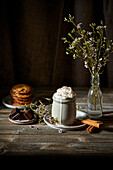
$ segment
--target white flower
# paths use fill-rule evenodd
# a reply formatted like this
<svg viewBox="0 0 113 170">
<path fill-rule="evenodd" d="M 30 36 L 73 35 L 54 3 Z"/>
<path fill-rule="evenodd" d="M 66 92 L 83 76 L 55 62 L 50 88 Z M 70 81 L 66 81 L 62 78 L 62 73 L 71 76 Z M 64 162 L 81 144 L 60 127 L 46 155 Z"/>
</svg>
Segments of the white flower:
<svg viewBox="0 0 113 170">
<path fill-rule="evenodd" d="M 101 61 L 103 59 L 101 58 L 98 60 Z"/>
<path fill-rule="evenodd" d="M 87 54 L 86 54 L 84 58 L 87 58 Z"/>
<path fill-rule="evenodd" d="M 79 29 L 81 24 L 83 23 L 79 23 L 78 25 L 77 23 L 77 29 Z"/>
<path fill-rule="evenodd" d="M 87 33 L 90 35 L 93 33 L 91 32 Z"/>
<path fill-rule="evenodd" d="M 73 58 L 75 58 L 75 54 L 73 54 Z"/>
<path fill-rule="evenodd" d="M 85 66 L 84 64 L 85 68 L 88 68 L 87 62 L 85 60 Z"/>
<path fill-rule="evenodd" d="M 75 43 L 79 40 L 76 38 L 74 38 L 76 39 L 72 42 Z"/>
<path fill-rule="evenodd" d="M 108 48 L 105 50 L 109 51 L 111 49 Z"/>
<path fill-rule="evenodd" d="M 75 46 L 74 47 L 73 45 L 69 47 L 69 49 L 73 49 Z"/>
<path fill-rule="evenodd" d="M 78 37 L 78 40 L 81 40 L 82 38 L 83 37 Z"/>
<path fill-rule="evenodd" d="M 93 65 L 92 70 L 93 72 L 95 68 L 95 67 Z"/>
</svg>

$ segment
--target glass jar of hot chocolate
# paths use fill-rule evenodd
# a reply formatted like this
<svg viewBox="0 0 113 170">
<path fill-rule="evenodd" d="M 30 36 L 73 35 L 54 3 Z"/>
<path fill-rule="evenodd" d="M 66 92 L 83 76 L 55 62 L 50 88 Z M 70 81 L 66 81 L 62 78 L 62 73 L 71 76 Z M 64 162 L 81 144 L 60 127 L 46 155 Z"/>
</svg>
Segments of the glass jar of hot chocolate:
<svg viewBox="0 0 113 170">
<path fill-rule="evenodd" d="M 66 126 L 72 125 L 74 124 L 76 115 L 76 94 L 72 89 L 71 87 L 63 86 L 63 87 L 58 89 L 56 93 L 55 92 L 53 96 L 52 111 L 52 117 L 57 118 L 59 124 L 62 125 L 68 125 Z"/>
</svg>

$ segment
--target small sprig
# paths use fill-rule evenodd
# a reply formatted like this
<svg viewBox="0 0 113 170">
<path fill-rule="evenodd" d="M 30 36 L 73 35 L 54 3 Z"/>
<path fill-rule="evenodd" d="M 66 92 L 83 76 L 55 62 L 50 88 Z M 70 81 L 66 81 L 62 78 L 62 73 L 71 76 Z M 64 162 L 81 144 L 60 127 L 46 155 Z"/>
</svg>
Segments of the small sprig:
<svg viewBox="0 0 113 170">
<path fill-rule="evenodd" d="M 113 44 L 112 40 L 107 40 L 106 36 L 105 38 L 106 32 L 106 25 L 103 25 L 103 21 L 100 22 L 100 26 L 96 26 L 95 22 L 88 25 L 92 28 L 91 29 L 90 31 L 83 30 L 82 27 L 82 23 L 80 23 L 76 25 L 74 21 L 74 17 L 72 17 L 69 13 L 69 18 L 64 18 L 64 21 L 69 22 L 73 24 L 73 29 L 68 34 L 68 38 L 64 37 L 62 38 L 63 42 L 68 44 L 68 46 L 66 49 L 66 53 L 67 55 L 72 54 L 74 59 L 79 58 L 84 62 L 84 65 L 86 69 L 87 67 L 92 75 L 101 74 L 103 73 L 102 67 L 106 65 L 107 61 L 109 61 L 109 57 L 112 52 L 113 54 Z M 76 32 L 78 36 L 75 35 Z"/>
<path fill-rule="evenodd" d="M 58 124 L 58 119 L 53 117 L 49 114 L 49 115 L 46 116 L 46 118 L 49 122 L 50 123 L 56 125 L 57 122 Z"/>
<path fill-rule="evenodd" d="M 34 103 L 32 103 L 29 105 L 29 109 L 30 107 L 38 116 L 38 120 L 39 124 L 41 122 L 43 122 L 43 118 L 46 113 L 48 113 L 49 115 L 50 111 L 51 111 L 49 106 L 42 103 L 43 102 L 39 100 L 39 103 L 41 104 L 38 105 Z"/>
</svg>

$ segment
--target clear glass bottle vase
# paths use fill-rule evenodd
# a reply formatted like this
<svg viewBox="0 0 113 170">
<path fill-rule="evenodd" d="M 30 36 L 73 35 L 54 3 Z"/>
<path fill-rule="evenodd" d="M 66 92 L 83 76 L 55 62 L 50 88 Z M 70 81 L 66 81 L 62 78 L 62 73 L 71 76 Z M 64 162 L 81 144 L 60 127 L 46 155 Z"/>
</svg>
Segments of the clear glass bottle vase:
<svg viewBox="0 0 113 170">
<path fill-rule="evenodd" d="M 89 118 L 94 119 L 98 119 L 102 116 L 102 112 L 103 98 L 102 92 L 99 86 L 100 82 L 99 78 L 99 74 L 95 74 L 97 75 L 91 75 L 91 86 L 88 93 L 87 99 L 87 103 L 88 111 L 87 109 L 88 116 Z"/>
</svg>

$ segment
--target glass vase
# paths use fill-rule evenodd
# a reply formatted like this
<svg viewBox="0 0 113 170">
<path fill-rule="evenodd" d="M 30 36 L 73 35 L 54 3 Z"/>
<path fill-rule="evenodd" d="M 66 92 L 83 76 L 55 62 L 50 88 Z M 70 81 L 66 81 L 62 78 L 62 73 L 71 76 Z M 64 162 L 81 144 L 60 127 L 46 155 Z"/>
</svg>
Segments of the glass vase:
<svg viewBox="0 0 113 170">
<path fill-rule="evenodd" d="M 98 119 L 102 116 L 102 112 L 103 98 L 102 92 L 99 86 L 100 82 L 99 78 L 99 74 L 95 74 L 97 75 L 91 75 L 91 86 L 89 90 L 87 99 L 87 103 L 88 111 L 87 109 L 88 116 L 89 118 L 94 119 Z"/>
</svg>

